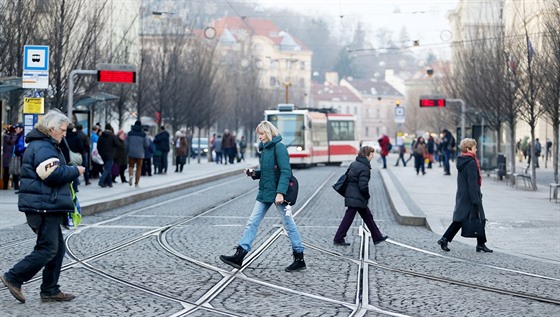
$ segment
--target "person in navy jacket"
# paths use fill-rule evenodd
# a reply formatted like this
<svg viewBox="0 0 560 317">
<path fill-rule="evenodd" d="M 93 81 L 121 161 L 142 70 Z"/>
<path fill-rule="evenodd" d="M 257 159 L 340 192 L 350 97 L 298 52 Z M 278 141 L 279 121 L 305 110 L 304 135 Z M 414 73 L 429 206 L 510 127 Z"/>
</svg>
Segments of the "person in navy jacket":
<svg viewBox="0 0 560 317">
<path fill-rule="evenodd" d="M 50 110 L 27 136 L 25 141 L 29 144 L 24 154 L 22 163 L 20 191 L 18 202 L 18 209 L 25 213 L 28 224 L 37 235 L 36 244 L 33 251 L 14 266 L 0 278 L 15 298 L 23 304 L 26 300 L 21 289 L 22 284 L 32 279 L 43 268 L 40 297 L 43 302 L 56 301 L 70 301 L 76 297 L 72 294 L 62 292 L 58 284 L 63 259 L 66 252 L 61 226 L 67 220 L 67 213 L 74 211 L 74 205 L 70 186 L 70 182 L 84 173 L 85 167 L 67 165 L 63 154 L 59 146 L 66 133 L 70 120 L 58 110 Z"/>
</svg>

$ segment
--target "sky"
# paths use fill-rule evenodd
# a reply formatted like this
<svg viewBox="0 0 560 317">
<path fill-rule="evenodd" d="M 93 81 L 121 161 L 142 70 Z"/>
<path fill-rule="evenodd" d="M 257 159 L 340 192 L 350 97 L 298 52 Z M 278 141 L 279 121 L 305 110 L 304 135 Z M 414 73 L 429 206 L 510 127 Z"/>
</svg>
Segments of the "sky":
<svg viewBox="0 0 560 317">
<path fill-rule="evenodd" d="M 452 35 L 446 15 L 449 11 L 455 9 L 460 0 L 258 0 L 265 9 L 269 7 L 286 8 L 309 15 L 330 18 L 340 21 L 340 26 L 343 30 L 346 24 L 348 30 L 353 28 L 359 20 L 369 26 L 372 32 L 380 28 L 387 28 L 392 30 L 397 37 L 403 26 L 406 26 L 409 36 L 413 40 L 419 40 L 420 44 L 435 46 L 449 42 Z"/>
</svg>

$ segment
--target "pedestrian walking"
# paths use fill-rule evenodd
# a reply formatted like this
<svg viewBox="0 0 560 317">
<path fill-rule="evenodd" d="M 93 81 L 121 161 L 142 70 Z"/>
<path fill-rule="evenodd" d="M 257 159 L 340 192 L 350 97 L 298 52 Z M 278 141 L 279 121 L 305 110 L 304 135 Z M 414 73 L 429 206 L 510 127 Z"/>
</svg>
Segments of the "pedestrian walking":
<svg viewBox="0 0 560 317">
<path fill-rule="evenodd" d="M 71 163 L 70 156 L 70 151 L 77 153 L 79 153 L 83 160 L 83 156 L 82 154 L 86 149 L 79 135 L 75 129 L 73 123 L 69 123 L 66 134 L 65 141 L 61 142 L 60 147 L 62 151 L 66 161 L 69 165 Z M 80 184 L 79 177 L 72 182 L 72 185 L 75 192 L 80 192 L 78 187 Z"/>
<path fill-rule="evenodd" d="M 404 158 L 404 154 L 406 153 L 406 148 L 404 144 L 403 142 L 403 144 L 399 146 L 399 151 L 398 153 L 399 155 L 397 160 L 395 166 L 399 166 L 399 161 L 402 161 L 404 167 L 406 167 L 406 162 Z"/>
<path fill-rule="evenodd" d="M 462 227 L 462 221 L 468 219 L 474 215 L 480 218 L 485 224 L 486 220 L 484 210 L 482 204 L 482 199 L 481 186 L 482 180 L 479 161 L 476 155 L 477 151 L 477 143 L 474 139 L 466 138 L 461 141 L 460 145 L 461 155 L 457 157 L 457 161 L 456 165 L 458 170 L 456 200 L 452 222 L 438 242 L 442 250 L 449 252 L 448 243 L 452 242 L 453 238 Z M 477 237 L 477 241 L 476 252 L 492 252 L 494 251 L 486 247 L 485 243 L 487 242 L 484 231 L 481 236 Z"/>
<path fill-rule="evenodd" d="M 42 269 L 42 280 L 40 288 L 40 297 L 42 302 L 61 301 L 70 301 L 76 298 L 73 294 L 62 292 L 58 284 L 62 265 L 66 249 L 61 227 L 67 220 L 67 213 L 74 211 L 74 205 L 70 186 L 70 182 L 84 173 L 85 168 L 81 166 L 68 166 L 59 146 L 66 133 L 70 120 L 58 110 L 50 110 L 26 137 L 28 147 L 24 154 L 21 175 L 21 183 L 20 194 L 18 198 L 18 209 L 26 215 L 27 223 L 37 236 L 36 244 L 32 252 L 16 264 L 0 278 L 13 296 L 21 303 L 25 303 L 26 299 L 21 288 L 24 283 L 29 281 Z"/>
<path fill-rule="evenodd" d="M 107 123 L 104 130 L 98 140 L 97 148 L 104 162 L 102 175 L 99 179 L 98 185 L 103 188 L 108 187 L 113 187 L 112 174 L 112 170 L 115 157 L 116 151 L 118 147 L 118 142 L 114 134 L 112 126 L 108 123 Z"/>
<path fill-rule="evenodd" d="M 451 175 L 450 170 L 450 166 L 449 162 L 452 158 L 451 157 L 455 150 L 456 142 L 454 137 L 450 132 L 449 130 L 445 129 L 444 129 L 442 133 L 443 133 L 442 140 L 442 151 L 444 158 L 443 157 L 444 171 L 444 175 Z"/>
<path fill-rule="evenodd" d="M 90 137 L 91 141 L 90 158 L 92 158 L 92 153 L 94 148 L 97 148 L 97 143 L 99 138 L 100 126 L 96 125 L 92 127 L 92 131 Z M 99 178 L 99 176 L 102 171 L 102 167 L 103 165 L 98 163 L 93 160 L 95 159 L 91 159 L 91 170 L 89 174 L 90 178 L 95 179 Z"/>
<path fill-rule="evenodd" d="M 117 145 L 115 156 L 115 160 L 113 164 L 118 166 L 118 175 L 113 175 L 112 179 L 114 184 L 116 181 L 116 176 L 120 176 L 121 183 L 127 183 L 127 181 L 124 173 L 127 168 L 128 159 L 126 149 L 125 143 L 127 135 L 121 128 L 117 133 L 117 139 L 116 137 Z"/>
<path fill-rule="evenodd" d="M 239 142 L 239 147 L 240 161 L 245 161 L 245 160 L 244 156 L 246 151 L 247 145 L 247 143 L 245 139 L 245 136 L 242 136 Z"/>
<path fill-rule="evenodd" d="M 281 141 L 282 137 L 278 129 L 271 123 L 267 121 L 263 121 L 255 128 L 260 142 L 259 147 L 261 154 L 259 161 L 260 170 L 245 169 L 246 175 L 259 180 L 259 188 L 255 205 L 247 223 L 244 233 L 239 242 L 236 253 L 231 256 L 220 255 L 220 259 L 225 263 L 240 270 L 244 258 L 251 249 L 260 224 L 270 207 L 274 204 L 281 218 L 291 244 L 294 259 L 293 263 L 286 267 L 284 271 L 291 272 L 306 269 L 304 258 L 304 250 L 299 231 L 292 216 L 290 206 L 285 202 L 284 197 L 288 189 L 290 177 L 292 173 L 287 148 Z"/>
<path fill-rule="evenodd" d="M 368 206 L 368 202 L 370 197 L 369 186 L 369 182 L 371 174 L 371 166 L 370 162 L 374 156 L 375 150 L 372 146 L 365 146 L 360 149 L 355 161 L 349 165 L 347 177 L 348 182 L 344 198 L 347 209 L 344 216 L 334 237 L 333 242 L 336 245 L 346 246 L 351 245 L 345 239 L 348 231 L 355 217 L 356 213 L 360 215 L 370 232 L 374 243 L 376 245 L 386 240 L 389 236 L 383 236 L 375 223 L 372 213 Z"/>
<path fill-rule="evenodd" d="M 155 144 L 154 144 L 152 136 L 150 134 L 149 130 L 145 131 L 147 137 L 149 141 L 149 146 L 146 148 L 144 156 L 142 171 L 141 175 L 144 176 L 152 176 L 152 159 L 154 155 L 155 149 Z"/>
<path fill-rule="evenodd" d="M 415 143 L 414 150 L 414 158 L 416 174 L 418 175 L 420 171 L 422 171 L 422 175 L 426 175 L 425 168 L 425 159 L 427 155 L 426 144 L 424 138 L 420 136 Z"/>
<path fill-rule="evenodd" d="M 85 184 L 86 186 L 91 184 L 89 180 L 89 166 L 90 154 L 89 154 L 91 149 L 90 142 L 88 137 L 83 131 L 83 125 L 77 122 L 76 127 L 76 132 L 82 143 L 84 147 L 84 151 L 82 153 L 82 164 L 86 169 L 84 173 L 84 178 Z"/>
<path fill-rule="evenodd" d="M 380 155 L 383 163 L 383 167 L 381 168 L 385 169 L 387 168 L 386 159 L 386 158 L 389 153 L 391 145 L 390 144 L 390 140 L 388 136 L 386 135 L 382 135 L 382 137 L 378 139 L 379 144 L 381 149 L 381 151 Z"/>
<path fill-rule="evenodd" d="M 25 138 L 24 133 L 24 127 L 22 123 L 18 123 L 14 125 L 16 140 L 12 151 L 13 153 L 11 160 L 19 160 L 21 163 L 23 155 L 26 149 L 24 138 Z M 11 172 L 15 193 L 18 195 L 19 191 L 20 169 Z"/>
<path fill-rule="evenodd" d="M 215 140 L 214 143 L 214 150 L 216 154 L 216 164 L 222 164 L 223 162 L 223 156 L 222 143 L 222 139 L 221 135 L 218 135 Z M 226 162 L 227 164 L 227 160 L 226 158 Z"/>
<path fill-rule="evenodd" d="M 142 124 L 138 119 L 131 128 L 131 131 L 128 133 L 125 144 L 126 149 L 128 158 L 129 180 L 129 185 L 132 186 L 134 180 L 135 183 L 135 187 L 139 187 L 139 182 L 142 170 L 142 166 L 144 158 L 144 154 L 146 150 L 149 146 L 149 140 L 146 136 L 146 133 L 142 131 Z M 133 174 L 135 170 L 136 167 L 135 177 L 133 179 Z"/>
<path fill-rule="evenodd" d="M 236 148 L 235 138 L 233 134 L 227 129 L 224 129 L 224 134 L 222 138 L 222 149 L 226 166 L 228 163 L 233 164 L 234 160 Z"/>
<path fill-rule="evenodd" d="M 176 168 L 175 172 L 182 172 L 185 165 L 188 153 L 188 141 L 187 137 L 183 131 L 177 131 L 175 137 L 175 150 L 176 158 L 175 160 Z"/>
<path fill-rule="evenodd" d="M 14 126 L 8 126 L 4 131 L 2 150 L 3 152 L 3 160 L 2 173 L 3 189 L 7 191 L 10 180 L 9 165 L 11 159 L 14 155 L 14 147 L 17 140 L 17 136 L 13 127 Z"/>
<path fill-rule="evenodd" d="M 160 151 L 159 162 L 159 168 L 156 167 L 155 174 L 166 174 L 168 169 L 168 156 L 170 149 L 170 134 L 166 131 L 163 125 L 160 127 L 160 132 L 155 136 L 154 143 L 156 147 L 156 152 Z"/>
</svg>

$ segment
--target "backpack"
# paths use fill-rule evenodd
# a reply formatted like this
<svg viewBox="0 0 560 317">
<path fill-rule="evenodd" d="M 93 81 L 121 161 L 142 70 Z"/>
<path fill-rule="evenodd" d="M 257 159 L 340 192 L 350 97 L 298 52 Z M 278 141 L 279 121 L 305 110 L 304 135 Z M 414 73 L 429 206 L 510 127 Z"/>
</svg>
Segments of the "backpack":
<svg viewBox="0 0 560 317">
<path fill-rule="evenodd" d="M 387 152 L 391 151 L 392 148 L 392 144 L 390 143 L 389 142 L 386 146 L 386 148 Z"/>
</svg>

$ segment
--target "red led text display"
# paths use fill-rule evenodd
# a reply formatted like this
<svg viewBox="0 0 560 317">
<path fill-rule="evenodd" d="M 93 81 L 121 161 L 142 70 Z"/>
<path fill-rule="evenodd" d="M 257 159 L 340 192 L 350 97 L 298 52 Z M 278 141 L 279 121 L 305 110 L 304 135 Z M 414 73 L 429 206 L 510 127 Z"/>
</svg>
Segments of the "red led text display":
<svg viewBox="0 0 560 317">
<path fill-rule="evenodd" d="M 97 78 L 98 82 L 109 83 L 125 83 L 132 84 L 136 82 L 136 72 L 132 71 L 108 70 L 98 70 L 97 74 Z"/>
<path fill-rule="evenodd" d="M 446 100 L 444 99 L 420 99 L 420 107 L 445 107 L 446 103 Z"/>
</svg>

